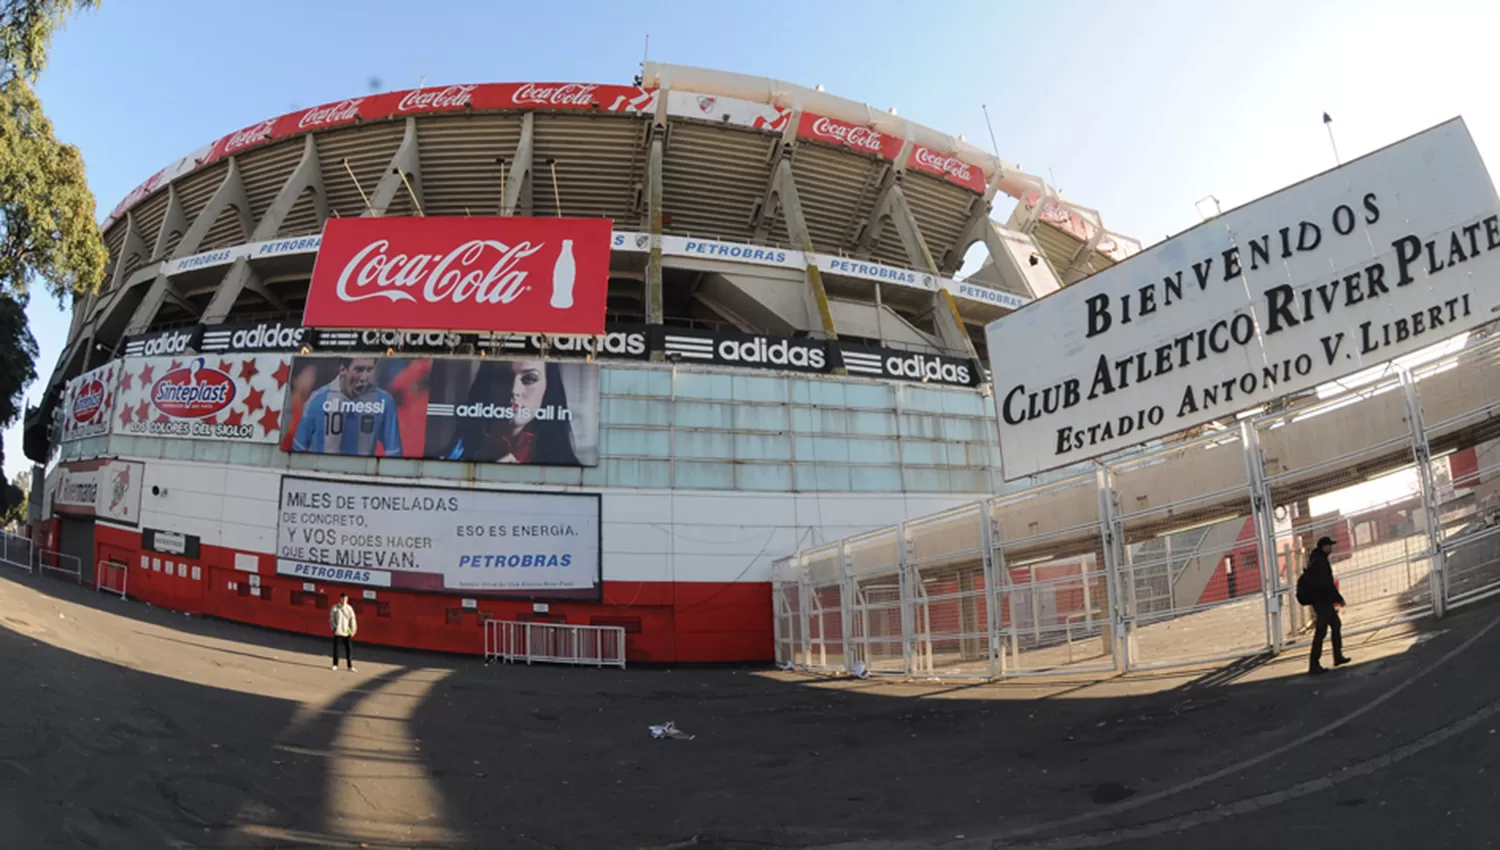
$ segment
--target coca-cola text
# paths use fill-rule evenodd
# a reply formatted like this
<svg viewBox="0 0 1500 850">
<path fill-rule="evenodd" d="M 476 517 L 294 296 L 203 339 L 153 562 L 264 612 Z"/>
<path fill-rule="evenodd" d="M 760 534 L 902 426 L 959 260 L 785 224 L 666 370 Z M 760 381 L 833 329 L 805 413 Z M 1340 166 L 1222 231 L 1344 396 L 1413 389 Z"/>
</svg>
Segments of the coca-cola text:
<svg viewBox="0 0 1500 850">
<path fill-rule="evenodd" d="M 432 303 L 448 300 L 458 304 L 471 300 L 477 304 L 510 304 L 527 291 L 527 272 L 516 268 L 520 261 L 539 252 L 545 246 L 524 241 L 513 246 L 493 240 L 471 240 L 445 254 L 389 254 L 389 240 L 376 240 L 354 255 L 339 277 L 336 290 L 339 300 L 355 302 L 371 298 L 387 298 L 393 302 L 418 300 L 407 290 L 421 287 L 422 300 Z"/>
<path fill-rule="evenodd" d="M 459 108 L 470 105 L 473 93 L 478 86 L 474 84 L 449 86 L 442 89 L 420 89 L 407 92 L 400 100 L 396 109 L 401 112 Z"/>
</svg>

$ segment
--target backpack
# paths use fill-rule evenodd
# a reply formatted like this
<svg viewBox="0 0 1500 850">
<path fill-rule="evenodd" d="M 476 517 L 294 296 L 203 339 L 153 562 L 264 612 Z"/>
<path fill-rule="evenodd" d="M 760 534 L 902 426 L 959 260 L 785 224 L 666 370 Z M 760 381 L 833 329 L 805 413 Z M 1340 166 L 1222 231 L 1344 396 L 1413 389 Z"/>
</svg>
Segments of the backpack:
<svg viewBox="0 0 1500 850">
<path fill-rule="evenodd" d="M 1306 606 L 1311 606 L 1313 602 L 1311 590 L 1307 572 L 1305 570 L 1299 577 L 1296 584 L 1295 593 L 1295 598 L 1298 604 Z"/>
</svg>

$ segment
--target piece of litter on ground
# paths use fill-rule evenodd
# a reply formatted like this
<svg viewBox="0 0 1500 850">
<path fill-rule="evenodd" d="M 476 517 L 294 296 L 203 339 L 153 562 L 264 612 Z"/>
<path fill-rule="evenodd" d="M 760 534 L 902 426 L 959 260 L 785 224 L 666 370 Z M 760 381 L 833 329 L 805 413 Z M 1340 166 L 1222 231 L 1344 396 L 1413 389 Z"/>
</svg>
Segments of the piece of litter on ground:
<svg viewBox="0 0 1500 850">
<path fill-rule="evenodd" d="M 851 675 L 858 679 L 868 679 L 869 674 L 864 662 L 856 662 L 851 670 Z"/>
<path fill-rule="evenodd" d="M 672 738 L 682 740 L 693 740 L 697 736 L 688 734 L 678 729 L 672 720 L 660 725 L 652 725 L 647 727 L 653 739 L 657 739 Z"/>
</svg>

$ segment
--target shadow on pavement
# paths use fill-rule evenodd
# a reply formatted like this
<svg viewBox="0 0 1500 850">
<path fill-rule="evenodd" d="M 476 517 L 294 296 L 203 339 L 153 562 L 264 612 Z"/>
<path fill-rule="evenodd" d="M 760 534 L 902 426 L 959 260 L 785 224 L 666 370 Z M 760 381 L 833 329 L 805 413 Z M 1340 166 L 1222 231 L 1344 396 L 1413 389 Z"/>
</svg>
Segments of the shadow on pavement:
<svg viewBox="0 0 1500 850">
<path fill-rule="evenodd" d="M 100 847 L 159 847 L 168 839 L 204 846 L 356 846 L 364 835 L 392 836 L 369 846 L 613 848 L 815 846 L 845 842 L 1006 834 L 1096 812 L 1100 828 L 1133 818 L 1164 818 L 1324 775 L 1420 736 L 1500 692 L 1488 670 L 1500 653 L 1494 634 L 1475 645 L 1475 654 L 1353 723 L 1337 725 L 1491 624 L 1493 608 L 1463 612 L 1317 681 L 1303 675 L 1306 654 L 1250 659 L 1220 668 L 1059 683 L 942 684 L 813 679 L 752 669 L 610 670 L 493 666 L 425 653 L 366 649 L 358 687 L 318 667 L 323 641 L 173 615 L 33 580 L 46 595 L 92 608 L 101 638 L 189 671 L 181 681 L 86 657 L 104 648 L 66 652 L 34 640 L 0 608 L 0 663 L 15 671 L 10 699 L 0 701 L 0 834 Z M 1115 808 L 1268 754 L 1275 759 L 1124 815 Z M 672 720 L 695 740 L 652 740 L 646 726 Z M 1319 740 L 1282 752 L 1291 742 L 1327 726 Z"/>
</svg>

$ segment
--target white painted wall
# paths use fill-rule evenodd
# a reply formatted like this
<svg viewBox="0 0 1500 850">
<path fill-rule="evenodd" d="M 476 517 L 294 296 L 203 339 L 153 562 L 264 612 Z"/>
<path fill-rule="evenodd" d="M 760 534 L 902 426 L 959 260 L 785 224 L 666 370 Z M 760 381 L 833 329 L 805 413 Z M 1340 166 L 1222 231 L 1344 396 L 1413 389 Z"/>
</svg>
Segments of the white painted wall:
<svg viewBox="0 0 1500 850">
<path fill-rule="evenodd" d="M 573 490 L 567 492 L 603 492 L 604 579 L 614 581 L 769 582 L 772 561 L 796 551 L 984 498 L 980 495 L 936 495 L 633 490 Z M 146 459 L 141 512 L 142 526 L 196 535 L 206 544 L 266 554 L 274 552 L 281 472 L 223 464 Z M 452 481 L 391 478 L 400 485 L 455 486 Z M 380 480 L 360 475 L 356 480 L 367 483 Z"/>
</svg>

